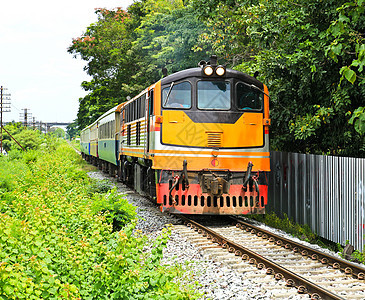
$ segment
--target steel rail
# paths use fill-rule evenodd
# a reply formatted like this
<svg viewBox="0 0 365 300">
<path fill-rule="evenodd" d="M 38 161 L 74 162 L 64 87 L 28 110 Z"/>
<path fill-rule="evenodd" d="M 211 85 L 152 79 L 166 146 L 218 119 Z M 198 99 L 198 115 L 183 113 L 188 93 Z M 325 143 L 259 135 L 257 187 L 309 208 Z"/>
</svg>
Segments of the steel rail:
<svg viewBox="0 0 365 300">
<path fill-rule="evenodd" d="M 184 216 L 179 215 L 186 225 L 196 230 L 224 248 L 245 260 L 254 265 L 259 269 L 266 269 L 266 273 L 269 275 L 274 275 L 276 280 L 285 280 L 288 287 L 296 287 L 298 292 L 303 294 L 306 293 L 310 295 L 312 299 L 334 299 L 339 300 L 343 298 L 315 284 L 266 258 L 232 241 L 231 241 L 216 233 L 212 230 Z"/>
<path fill-rule="evenodd" d="M 263 238 L 268 239 L 272 242 L 276 243 L 276 245 L 290 249 L 295 253 L 299 253 L 304 256 L 310 257 L 311 259 L 320 261 L 322 264 L 326 264 L 334 268 L 334 269 L 338 269 L 348 275 L 352 275 L 355 279 L 356 278 L 360 280 L 365 280 L 365 268 L 360 266 L 356 264 L 320 251 L 296 242 L 284 237 L 275 234 L 269 231 L 260 228 L 256 226 L 243 221 L 237 219 L 233 217 L 229 217 L 235 222 L 237 222 L 236 226 L 242 229 L 262 237 Z"/>
</svg>

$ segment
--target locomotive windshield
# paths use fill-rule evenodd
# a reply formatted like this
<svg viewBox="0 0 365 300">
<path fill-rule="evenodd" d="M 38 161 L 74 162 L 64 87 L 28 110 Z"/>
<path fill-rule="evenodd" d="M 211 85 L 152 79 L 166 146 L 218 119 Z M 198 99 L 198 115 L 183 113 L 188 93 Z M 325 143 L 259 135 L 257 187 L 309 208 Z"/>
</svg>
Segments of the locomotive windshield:
<svg viewBox="0 0 365 300">
<path fill-rule="evenodd" d="M 248 85 L 241 82 L 240 82 L 236 85 L 237 105 L 238 109 L 243 110 L 260 110 L 262 109 L 263 97 L 263 93 L 254 89 Z"/>
<path fill-rule="evenodd" d="M 191 85 L 190 83 L 186 81 L 186 82 L 177 83 L 177 84 L 172 83 L 169 87 L 163 89 L 162 94 L 162 99 L 163 107 L 168 108 L 190 108 L 191 106 Z"/>
<path fill-rule="evenodd" d="M 199 81 L 197 84 L 198 93 L 197 105 L 199 109 L 225 110 L 229 110 L 231 105 L 230 101 L 231 95 L 230 83 L 225 81 Z"/>
</svg>

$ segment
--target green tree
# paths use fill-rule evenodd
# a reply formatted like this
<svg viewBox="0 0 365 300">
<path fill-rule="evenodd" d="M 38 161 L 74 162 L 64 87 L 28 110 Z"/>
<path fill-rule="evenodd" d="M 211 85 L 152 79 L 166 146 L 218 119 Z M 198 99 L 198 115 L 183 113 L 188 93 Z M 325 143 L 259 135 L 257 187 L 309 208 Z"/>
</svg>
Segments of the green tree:
<svg viewBox="0 0 365 300">
<path fill-rule="evenodd" d="M 4 126 L 5 130 L 3 130 L 3 147 L 8 153 L 11 149 L 13 144 L 12 136 L 13 137 L 17 134 L 18 134 L 23 130 L 23 126 L 21 122 L 13 122 Z"/>
<path fill-rule="evenodd" d="M 41 144 L 42 140 L 41 132 L 25 128 L 23 130 L 13 136 L 16 141 L 26 150 L 33 150 L 38 149 Z M 19 145 L 14 141 L 12 139 L 11 144 L 11 150 L 16 149 L 20 149 Z"/>
<path fill-rule="evenodd" d="M 86 71 L 93 79 L 89 82 L 83 82 L 82 87 L 89 92 L 85 97 L 79 99 L 79 109 L 77 117 L 77 122 L 80 129 L 96 120 L 99 116 L 110 108 L 119 103 L 129 95 L 129 91 L 122 90 L 122 86 L 131 76 L 133 69 L 127 54 L 131 46 L 132 38 L 130 32 L 133 32 L 133 26 L 128 13 L 118 8 L 111 10 L 101 9 L 95 10 L 98 17 L 98 22 L 91 24 L 87 29 L 83 36 L 73 40 L 72 45 L 68 48 L 68 52 L 74 54 L 75 57 L 79 57 L 87 62 Z"/>
<path fill-rule="evenodd" d="M 350 118 L 349 123 L 354 125 L 355 130 L 361 135 L 365 135 L 365 107 L 358 107 L 360 108 L 356 109 L 352 115 L 351 120 Z"/>
<path fill-rule="evenodd" d="M 365 80 L 364 76 L 360 76 L 363 72 L 365 64 L 365 39 L 363 34 L 365 18 L 365 0 L 358 0 L 356 1 L 347 1 L 341 6 L 337 8 L 338 16 L 331 24 L 328 31 L 330 33 L 331 43 L 326 49 L 326 53 L 336 62 L 342 60 L 342 66 L 340 73 L 342 76 L 341 80 L 344 78 L 353 84 L 356 80 L 361 84 L 365 84 Z"/>
<path fill-rule="evenodd" d="M 78 128 L 77 121 L 78 120 L 74 120 L 73 122 L 66 127 L 67 138 L 72 139 L 79 135 L 80 131 Z"/>
<path fill-rule="evenodd" d="M 168 1 L 162 0 L 146 0 L 143 7 L 144 15 L 140 25 L 136 30 L 137 37 L 132 49 L 136 53 L 138 69 L 136 76 L 138 78 L 145 78 L 143 84 L 148 83 L 152 83 L 162 77 L 161 68 L 166 68 L 170 74 L 187 68 L 196 67 L 198 62 L 203 59 L 209 58 L 210 47 L 203 45 L 199 46 L 198 42 L 200 35 L 204 32 L 205 26 L 197 17 L 193 7 L 189 3 L 185 3 L 181 0 Z"/>
<path fill-rule="evenodd" d="M 207 31 L 201 36 L 201 40 L 210 43 L 217 53 L 236 69 L 252 74 L 257 70 L 261 74 L 259 78 L 267 84 L 271 93 L 272 143 L 273 148 L 278 150 L 345 155 L 365 156 L 364 139 L 349 122 L 352 113 L 362 105 L 365 93 L 363 76 L 364 52 L 364 1 L 328 1 L 314 0 L 298 1 L 276 0 L 272 1 L 262 0 L 228 0 L 224 1 L 206 0 L 192 0 L 195 8 L 204 7 L 197 11 L 208 26 Z"/>
<path fill-rule="evenodd" d="M 52 128 L 51 127 L 50 132 L 53 134 L 57 137 L 60 138 L 64 138 L 66 134 L 65 135 L 65 131 L 61 128 L 57 127 L 56 128 Z"/>
<path fill-rule="evenodd" d="M 202 59 L 209 57 L 206 46 L 197 46 L 199 37 L 205 27 L 197 18 L 192 6 L 180 0 L 167 1 L 161 0 L 142 0 L 131 5 L 126 12 L 119 9 L 110 10 L 102 9 L 97 10 L 98 22 L 89 26 L 83 36 L 74 40 L 68 51 L 87 62 L 86 72 L 93 77 L 90 82 L 83 82 L 82 87 L 90 93 L 84 97 L 79 99 L 79 109 L 77 117 L 78 128 L 83 128 L 93 122 L 103 113 L 112 107 L 124 101 L 129 96 L 133 97 L 149 85 L 159 80 L 162 76 L 162 68 L 166 67 L 170 73 L 194 66 Z"/>
</svg>

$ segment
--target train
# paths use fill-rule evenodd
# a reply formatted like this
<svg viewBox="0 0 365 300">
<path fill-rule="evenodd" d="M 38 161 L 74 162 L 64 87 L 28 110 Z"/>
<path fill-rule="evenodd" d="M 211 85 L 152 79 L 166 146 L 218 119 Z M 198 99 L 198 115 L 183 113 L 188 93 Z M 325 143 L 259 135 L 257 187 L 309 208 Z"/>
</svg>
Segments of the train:
<svg viewBox="0 0 365 300">
<path fill-rule="evenodd" d="M 267 86 L 253 76 L 219 65 L 216 56 L 212 56 L 209 61 L 200 61 L 197 67 L 183 70 L 166 76 L 149 86 L 134 97 L 119 104 L 102 115 L 92 124 L 81 130 L 80 139 L 82 156 L 87 160 L 121 181 L 133 187 L 136 192 L 147 196 L 158 205 L 161 211 L 177 214 L 218 215 L 231 215 L 264 214 L 268 199 L 268 173 L 270 169 L 269 134 L 269 94 Z"/>
</svg>

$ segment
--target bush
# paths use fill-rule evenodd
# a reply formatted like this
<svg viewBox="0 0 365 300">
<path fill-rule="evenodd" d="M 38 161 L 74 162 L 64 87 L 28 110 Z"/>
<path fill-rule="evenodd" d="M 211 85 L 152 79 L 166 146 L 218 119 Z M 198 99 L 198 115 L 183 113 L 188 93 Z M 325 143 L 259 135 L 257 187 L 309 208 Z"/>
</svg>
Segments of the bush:
<svg viewBox="0 0 365 300">
<path fill-rule="evenodd" d="M 19 133 L 15 134 L 13 137 L 25 150 L 34 149 L 38 149 L 40 144 L 41 144 L 43 137 L 43 135 L 38 131 L 28 129 L 24 129 Z M 21 149 L 18 144 L 14 141 L 12 139 L 11 144 L 11 149 Z"/>
<path fill-rule="evenodd" d="M 96 193 L 105 193 L 111 190 L 112 188 L 112 186 L 108 180 L 93 180 L 89 186 L 88 185 L 88 189 L 87 189 L 90 196 Z"/>
<path fill-rule="evenodd" d="M 103 191 L 109 191 L 105 194 L 94 193 L 92 197 L 93 200 L 91 206 L 91 210 L 95 213 L 99 212 L 104 214 L 108 222 L 113 224 L 113 231 L 118 231 L 124 226 L 132 220 L 136 218 L 137 215 L 135 209 L 125 198 L 120 196 L 114 187 L 111 191 L 109 185 L 103 185 L 102 188 Z M 97 182 L 103 182 L 102 180 Z M 98 187 L 102 187 L 99 184 Z M 92 186 L 95 187 L 95 185 Z"/>
<path fill-rule="evenodd" d="M 35 152 L 26 153 L 21 159 L 0 157 L 0 298 L 7 299 L 116 299 L 186 299 L 190 297 L 189 291 L 173 282 L 179 271 L 174 267 L 164 267 L 159 265 L 163 249 L 169 237 L 169 232 L 167 228 L 156 241 L 154 247 L 149 247 L 147 238 L 134 231 L 135 225 L 135 210 L 114 188 L 105 193 L 90 194 L 92 182 L 80 168 L 81 158 L 66 144 L 61 142 L 52 147 L 47 140 L 44 146 Z M 113 220 L 117 220 L 120 231 L 113 231 Z"/>
</svg>

